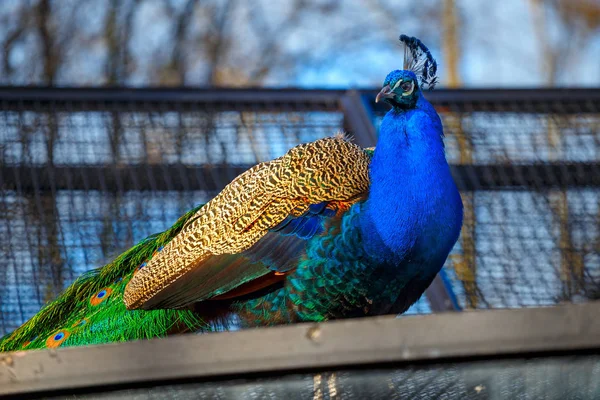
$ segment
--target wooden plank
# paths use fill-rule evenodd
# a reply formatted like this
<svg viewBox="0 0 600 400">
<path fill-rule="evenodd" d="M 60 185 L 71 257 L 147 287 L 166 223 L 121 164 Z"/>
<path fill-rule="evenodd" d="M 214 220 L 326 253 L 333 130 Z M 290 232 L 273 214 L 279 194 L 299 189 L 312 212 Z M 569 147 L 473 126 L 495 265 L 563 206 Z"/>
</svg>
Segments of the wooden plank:
<svg viewBox="0 0 600 400">
<path fill-rule="evenodd" d="M 239 379 L 254 373 L 277 373 L 337 367 L 351 367 L 387 363 L 404 364 L 417 362 L 434 363 L 442 360 L 502 357 L 587 350 L 600 351 L 600 302 L 542 308 L 476 311 L 397 318 L 390 316 L 335 321 L 319 324 L 306 324 L 199 335 L 185 335 L 162 339 L 85 347 L 8 353 L 0 354 L 0 395 L 12 395 L 61 389 L 88 388 L 117 384 L 132 388 L 141 383 L 187 378 L 202 379 L 216 379 L 220 376 L 234 376 Z"/>
</svg>

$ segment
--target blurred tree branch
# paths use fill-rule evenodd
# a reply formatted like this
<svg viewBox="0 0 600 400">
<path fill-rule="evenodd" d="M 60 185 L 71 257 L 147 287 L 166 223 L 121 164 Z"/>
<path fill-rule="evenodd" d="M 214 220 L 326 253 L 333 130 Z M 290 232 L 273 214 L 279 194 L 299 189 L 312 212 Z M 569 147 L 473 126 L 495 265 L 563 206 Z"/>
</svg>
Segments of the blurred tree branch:
<svg viewBox="0 0 600 400">
<path fill-rule="evenodd" d="M 105 38 L 108 49 L 105 68 L 106 80 L 107 85 L 116 85 L 126 82 L 132 68 L 131 64 L 132 62 L 129 49 L 129 40 L 131 33 L 136 7 L 139 1 L 135 0 L 127 5 L 119 0 L 111 0 L 105 23 Z M 121 9 L 125 9 L 124 14 L 123 23 L 120 22 L 119 15 Z"/>
<path fill-rule="evenodd" d="M 278 79 L 289 82 L 308 69 L 315 69 L 365 53 L 356 49 L 383 49 L 388 55 L 396 49 L 398 34 L 404 32 L 421 38 L 431 49 L 442 49 L 449 85 L 460 85 L 458 62 L 461 57 L 458 47 L 447 45 L 461 43 L 459 24 L 463 15 L 467 18 L 469 9 L 463 2 L 432 0 L 400 4 L 391 0 L 290 0 L 274 3 L 263 0 L 244 2 L 237 0 L 89 0 L 85 2 L 73 0 L 25 0 L 0 10 L 0 22 L 4 27 L 0 32 L 0 84 L 42 83 L 53 85 L 167 85 L 255 86 Z M 537 33 L 545 62 L 544 81 L 554 83 L 574 62 L 577 51 L 600 26 L 600 4 L 595 0 L 530 0 Z M 555 20 L 560 23 L 563 36 L 560 41 L 552 39 L 548 32 L 555 29 Z M 369 60 L 347 66 L 368 71 Z M 431 29 L 431 23 L 437 23 L 445 29 Z"/>
<path fill-rule="evenodd" d="M 3 52 L 3 64 L 2 62 L 3 69 L 2 74 L 7 78 L 11 76 L 14 70 L 14 69 L 10 61 L 10 55 L 13 50 L 16 43 L 23 40 L 23 36 L 31 24 L 31 15 L 26 7 L 22 3 L 17 12 L 17 18 L 14 20 L 17 21 L 17 25 L 12 31 L 8 31 L 2 48 Z M 3 21 L 5 27 L 7 21 Z"/>
<path fill-rule="evenodd" d="M 253 86 L 261 84 L 271 76 L 289 76 L 304 67 L 328 63 L 377 37 L 395 41 L 398 33 L 393 18 L 386 17 L 385 23 L 394 34 L 388 36 L 379 29 L 374 29 L 387 13 L 384 8 L 380 16 L 360 13 L 362 19 L 356 20 L 357 11 L 347 6 L 340 0 L 318 1 L 292 0 L 274 5 L 265 1 L 245 2 L 234 0 L 171 0 L 153 1 L 147 0 L 71 1 L 32 0 L 0 13 L 0 21 L 7 21 L 7 28 L 0 36 L 2 55 L 0 83 L 39 82 L 50 85 L 77 85 L 83 83 L 97 85 L 127 85 L 132 83 L 152 86 L 167 85 Z M 79 66 L 82 60 L 101 59 L 102 69 Z M 316 26 L 324 33 L 319 39 L 308 26 Z M 32 34 L 37 39 L 34 45 L 27 40 Z M 310 40 L 299 39 L 307 34 L 313 34 Z M 18 65 L 12 61 L 17 53 Z M 95 20 L 100 20 L 100 30 Z"/>
<path fill-rule="evenodd" d="M 544 80 L 548 86 L 555 86 L 561 73 L 564 73 L 569 65 L 573 65 L 579 51 L 584 47 L 583 45 L 592 32 L 600 27 L 600 3 L 594 0 L 530 0 L 535 32 L 541 49 L 544 75 Z M 559 40 L 554 40 L 549 29 L 554 26 L 550 20 L 552 12 L 556 13 L 562 29 L 564 33 Z"/>
<path fill-rule="evenodd" d="M 457 14 L 456 5 L 454 0 L 444 0 L 444 4 L 442 16 L 443 34 L 443 43 L 442 47 L 445 61 L 445 68 L 447 72 L 447 87 L 454 88 L 461 86 L 462 82 L 460 77 L 459 70 L 460 51 L 459 44 L 459 20 Z"/>
<path fill-rule="evenodd" d="M 175 19 L 173 38 L 173 49 L 170 61 L 162 72 L 160 80 L 168 85 L 185 85 L 188 68 L 185 51 L 186 47 L 186 37 L 198 0 L 188 0 L 182 10 L 178 15 L 176 9 L 168 0 L 164 2 L 170 17 Z"/>
</svg>

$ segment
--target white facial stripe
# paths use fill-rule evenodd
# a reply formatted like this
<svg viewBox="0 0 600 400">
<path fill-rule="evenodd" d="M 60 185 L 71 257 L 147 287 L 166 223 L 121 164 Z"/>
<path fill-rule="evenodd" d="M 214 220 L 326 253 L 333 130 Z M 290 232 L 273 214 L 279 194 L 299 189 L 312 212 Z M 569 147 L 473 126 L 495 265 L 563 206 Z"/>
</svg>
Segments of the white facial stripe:
<svg viewBox="0 0 600 400">
<path fill-rule="evenodd" d="M 410 83 L 411 87 L 410 85 L 410 90 L 402 93 L 402 96 L 408 96 L 412 94 L 414 90 L 414 82 L 411 81 Z"/>
<path fill-rule="evenodd" d="M 400 80 L 396 82 L 396 83 L 391 90 L 393 91 L 399 87 L 402 82 L 403 84 L 403 80 Z"/>
</svg>

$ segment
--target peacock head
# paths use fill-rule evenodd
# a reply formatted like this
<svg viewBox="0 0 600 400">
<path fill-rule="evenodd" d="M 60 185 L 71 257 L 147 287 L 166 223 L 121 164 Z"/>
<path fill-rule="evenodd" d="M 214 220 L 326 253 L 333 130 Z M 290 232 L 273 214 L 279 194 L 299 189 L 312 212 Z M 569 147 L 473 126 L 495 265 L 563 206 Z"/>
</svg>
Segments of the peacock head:
<svg viewBox="0 0 600 400">
<path fill-rule="evenodd" d="M 388 74 L 384 82 L 383 87 L 376 98 L 376 102 L 383 100 L 390 104 L 395 109 L 408 109 L 416 107 L 417 102 L 421 94 L 421 89 L 433 89 L 437 81 L 437 64 L 429 50 L 418 38 L 401 35 L 400 40 L 404 47 L 404 66 L 403 70 L 395 70 Z"/>
<path fill-rule="evenodd" d="M 382 90 L 378 94 L 376 98 L 376 102 L 383 100 L 395 108 L 404 109 L 415 108 L 420 92 L 419 83 L 417 77 L 412 71 L 400 70 L 395 70 L 388 74 L 384 82 Z"/>
</svg>

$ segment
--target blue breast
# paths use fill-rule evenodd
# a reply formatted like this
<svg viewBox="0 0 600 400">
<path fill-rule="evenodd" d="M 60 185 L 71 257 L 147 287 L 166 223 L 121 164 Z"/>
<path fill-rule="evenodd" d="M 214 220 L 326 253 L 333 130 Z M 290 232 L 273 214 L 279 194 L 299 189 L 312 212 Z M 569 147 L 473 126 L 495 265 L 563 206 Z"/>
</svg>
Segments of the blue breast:
<svg viewBox="0 0 600 400">
<path fill-rule="evenodd" d="M 421 95 L 416 109 L 405 111 L 391 110 L 382 121 L 379 141 L 373 159 L 370 172 L 371 182 L 370 194 L 365 204 L 361 224 L 366 252 L 378 262 L 408 268 L 428 269 L 434 274 L 438 272 L 458 237 L 462 223 L 462 203 L 445 158 L 442 126 L 439 117 L 431 105 Z"/>
</svg>

